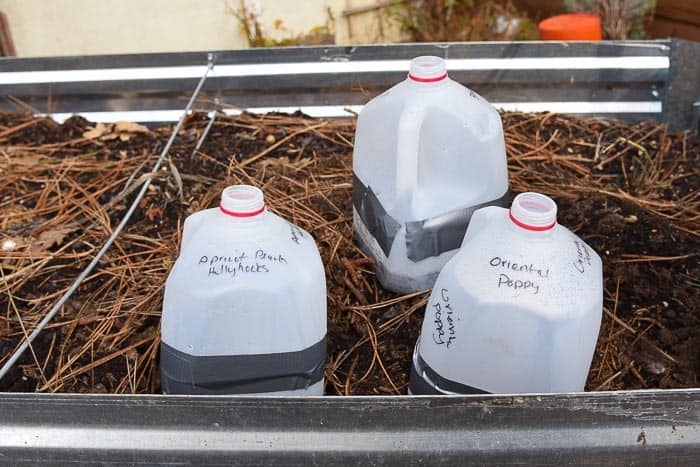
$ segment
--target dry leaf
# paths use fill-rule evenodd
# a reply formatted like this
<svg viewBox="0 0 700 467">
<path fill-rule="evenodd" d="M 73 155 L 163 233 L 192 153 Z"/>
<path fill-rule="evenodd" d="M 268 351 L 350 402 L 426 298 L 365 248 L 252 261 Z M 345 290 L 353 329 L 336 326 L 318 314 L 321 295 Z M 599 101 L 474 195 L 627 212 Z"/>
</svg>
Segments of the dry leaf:
<svg viewBox="0 0 700 467">
<path fill-rule="evenodd" d="M 102 141 L 110 141 L 116 139 L 120 136 L 119 133 L 115 132 L 111 132 L 104 135 L 99 138 Z"/>
<path fill-rule="evenodd" d="M 131 122 L 123 121 L 119 121 L 111 125 L 107 126 L 102 125 L 104 130 L 101 134 L 97 135 L 101 141 L 108 141 L 118 139 L 122 141 L 129 141 L 132 135 L 142 133 L 148 133 L 151 131 L 145 126 Z"/>
<path fill-rule="evenodd" d="M 83 133 L 83 138 L 92 139 L 98 138 L 105 134 L 109 129 L 109 127 L 99 122 L 95 127 Z"/>
<path fill-rule="evenodd" d="M 113 131 L 117 133 L 150 133 L 149 129 L 145 126 L 131 122 L 123 121 L 119 121 L 114 124 Z"/>
<path fill-rule="evenodd" d="M 145 214 L 148 219 L 152 222 L 156 220 L 157 219 L 162 219 L 164 212 L 163 213 L 163 208 L 155 205 L 151 205 L 148 209 Z"/>
<path fill-rule="evenodd" d="M 60 246 L 64 240 L 67 235 L 76 229 L 73 228 L 62 227 L 44 231 L 40 233 L 35 243 L 35 245 L 43 249 L 48 249 L 55 245 Z"/>
</svg>

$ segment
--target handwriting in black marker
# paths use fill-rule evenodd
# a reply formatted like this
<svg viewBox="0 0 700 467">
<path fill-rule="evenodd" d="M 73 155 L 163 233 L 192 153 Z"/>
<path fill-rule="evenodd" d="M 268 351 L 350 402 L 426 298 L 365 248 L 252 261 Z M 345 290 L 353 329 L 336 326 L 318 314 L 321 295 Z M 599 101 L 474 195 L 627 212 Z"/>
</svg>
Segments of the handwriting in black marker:
<svg viewBox="0 0 700 467">
<path fill-rule="evenodd" d="M 272 262 L 277 262 L 287 264 L 287 261 L 282 254 L 271 254 L 261 249 L 257 249 L 255 253 L 255 259 L 260 260 L 264 260 Z"/>
<path fill-rule="evenodd" d="M 304 232 L 299 228 L 295 225 L 288 222 L 289 228 L 290 226 L 291 237 L 292 241 L 296 243 L 298 246 L 300 243 L 300 239 L 306 238 L 305 237 Z"/>
<path fill-rule="evenodd" d="M 526 264 L 521 264 L 514 261 L 497 256 L 495 256 L 488 262 L 492 267 L 501 268 L 518 272 L 524 272 L 535 275 L 541 278 L 545 279 L 549 278 L 550 271 L 549 268 L 540 267 L 536 266 L 532 263 Z"/>
<path fill-rule="evenodd" d="M 281 253 L 271 253 L 259 247 L 251 256 L 245 251 L 236 250 L 234 254 L 201 255 L 197 261 L 197 264 L 206 267 L 208 277 L 216 277 L 221 276 L 236 277 L 242 274 L 248 274 L 269 273 L 273 264 L 284 265 L 288 264 L 287 258 Z"/>
<path fill-rule="evenodd" d="M 449 301 L 449 293 L 447 288 L 441 288 L 439 298 L 437 302 L 431 305 L 434 311 L 434 320 L 433 320 L 435 331 L 432 335 L 433 341 L 438 345 L 444 345 L 449 349 L 452 344 L 456 339 L 456 334 L 454 312 Z M 445 330 L 445 323 L 447 327 Z"/>
<path fill-rule="evenodd" d="M 590 253 L 584 244 L 577 240 L 573 240 L 577 250 L 577 257 L 573 263 L 575 269 L 579 272 L 583 274 L 585 271 L 585 265 L 591 266 L 591 258 Z"/>
<path fill-rule="evenodd" d="M 436 303 L 431 306 L 435 309 L 434 319 L 435 329 L 437 333 L 437 338 L 435 333 L 433 333 L 433 340 L 437 345 L 445 344 L 445 341 L 443 339 L 445 332 L 443 329 L 444 326 L 442 320 L 442 308 L 440 303 Z"/>
<path fill-rule="evenodd" d="M 530 280 L 526 280 L 512 279 L 507 274 L 501 273 L 498 280 L 498 288 L 510 288 L 516 291 L 532 292 L 534 296 L 537 295 L 540 288 L 538 284 Z"/>
</svg>

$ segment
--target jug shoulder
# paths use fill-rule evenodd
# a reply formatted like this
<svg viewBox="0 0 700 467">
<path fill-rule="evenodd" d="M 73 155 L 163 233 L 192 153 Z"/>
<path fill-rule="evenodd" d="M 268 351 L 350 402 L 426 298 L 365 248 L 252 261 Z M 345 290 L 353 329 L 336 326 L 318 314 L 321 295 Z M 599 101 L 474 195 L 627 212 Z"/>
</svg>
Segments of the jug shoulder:
<svg viewBox="0 0 700 467">
<path fill-rule="evenodd" d="M 213 217 L 218 210 L 215 208 L 199 211 L 192 214 L 187 217 L 183 225 L 183 231 L 180 249 L 182 251 L 190 242 L 193 237 L 202 225 L 207 223 L 207 219 Z"/>
<path fill-rule="evenodd" d="M 597 306 L 602 299 L 602 264 L 597 254 L 579 238 L 561 226 L 545 241 L 534 241 L 530 238 L 512 234 L 497 220 L 483 226 L 475 226 L 481 230 L 465 238 L 462 249 L 447 264 L 438 278 L 438 283 L 450 282 L 452 287 L 463 291 L 481 302 L 498 303 L 517 303 L 521 306 L 552 317 L 576 314 Z"/>
<path fill-rule="evenodd" d="M 407 107 L 410 106 L 412 101 L 406 93 L 393 88 L 370 100 L 363 108 L 358 115 L 356 135 L 368 131 L 377 125 L 381 128 L 391 124 L 391 122 L 397 120 L 399 115 L 404 112 Z"/>
<path fill-rule="evenodd" d="M 290 261 L 303 262 L 316 269 L 323 269 L 316 243 L 310 233 L 270 212 L 264 213 L 259 220 L 251 221 L 243 221 L 218 213 L 216 209 L 203 211 L 189 220 L 188 229 L 183 232 L 183 240 L 180 255 L 176 263 L 176 269 L 182 263 L 213 266 L 217 265 L 225 271 L 224 263 L 234 262 L 237 269 L 251 269 L 242 264 L 243 260 L 261 264 L 272 261 L 284 264 Z M 262 265 L 256 269 L 263 272 L 270 267 Z"/>
<path fill-rule="evenodd" d="M 479 209 L 474 212 L 471 217 L 462 243 L 462 247 L 469 243 L 483 231 L 489 229 L 489 225 L 494 222 L 498 222 L 503 216 L 507 215 L 507 209 L 497 206 L 488 206 Z"/>
<path fill-rule="evenodd" d="M 258 216 L 249 218 L 237 218 L 222 213 L 219 208 L 211 208 L 190 215 L 185 221 L 183 228 L 183 234 L 197 239 L 206 238 L 215 238 L 221 236 L 231 239 L 244 240 L 251 239 L 264 240 L 279 237 L 285 237 L 290 228 L 290 223 L 271 212 L 267 211 Z"/>
</svg>

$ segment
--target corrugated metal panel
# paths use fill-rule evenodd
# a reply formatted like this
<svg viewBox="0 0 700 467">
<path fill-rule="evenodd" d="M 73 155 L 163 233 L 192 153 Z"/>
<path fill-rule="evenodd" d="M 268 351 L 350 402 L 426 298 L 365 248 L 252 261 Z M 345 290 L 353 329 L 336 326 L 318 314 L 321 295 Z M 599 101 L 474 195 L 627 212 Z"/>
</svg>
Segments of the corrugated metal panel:
<svg viewBox="0 0 700 467">
<path fill-rule="evenodd" d="M 445 57 L 452 77 L 476 90 L 489 100 L 506 108 L 552 110 L 590 115 L 615 115 L 624 119 L 648 118 L 673 121 L 675 110 L 665 106 L 673 77 L 675 51 L 678 43 L 673 41 L 641 42 L 554 43 L 488 43 L 408 44 L 349 47 L 306 47 L 215 52 L 216 65 L 203 90 L 201 106 L 209 109 L 216 98 L 221 105 L 244 109 L 257 108 L 304 107 L 360 105 L 405 77 L 409 59 L 417 55 L 432 54 Z M 65 113 L 178 110 L 206 67 L 208 53 L 191 53 L 25 59 L 5 59 L 0 62 L 0 95 L 13 95 L 42 113 Z M 685 92 L 681 97 L 690 109 L 694 94 Z M 14 108 L 16 104 L 6 99 L 1 108 Z M 689 126 L 689 118 L 678 124 Z M 700 55 L 696 47 L 691 54 Z M 123 118 L 116 114 L 111 120 Z"/>
<path fill-rule="evenodd" d="M 679 391 L 649 391 L 528 396 L 291 398 L 259 399 L 254 398 L 8 394 L 0 395 L 0 462 L 63 465 L 86 463 L 188 464 L 371 465 L 473 464 L 486 465 L 698 465 L 700 454 L 700 390 Z"/>
</svg>

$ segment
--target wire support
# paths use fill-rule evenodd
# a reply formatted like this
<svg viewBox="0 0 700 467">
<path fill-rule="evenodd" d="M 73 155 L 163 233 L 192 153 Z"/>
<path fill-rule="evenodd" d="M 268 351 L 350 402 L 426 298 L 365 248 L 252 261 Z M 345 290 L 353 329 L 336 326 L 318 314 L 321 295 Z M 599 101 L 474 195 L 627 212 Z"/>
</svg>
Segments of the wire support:
<svg viewBox="0 0 700 467">
<path fill-rule="evenodd" d="M 126 226 L 148 189 L 152 181 L 152 177 L 147 177 L 136 197 L 116 228 L 89 264 L 78 276 L 66 292 L 57 300 L 43 319 L 15 351 L 0 370 L 0 380 L 7 374 L 36 338 L 92 271 Z M 209 53 L 207 69 L 201 77 L 180 118 L 152 169 L 150 173 L 155 173 L 159 170 L 169 151 L 207 78 L 214 66 L 214 55 Z"/>
</svg>

